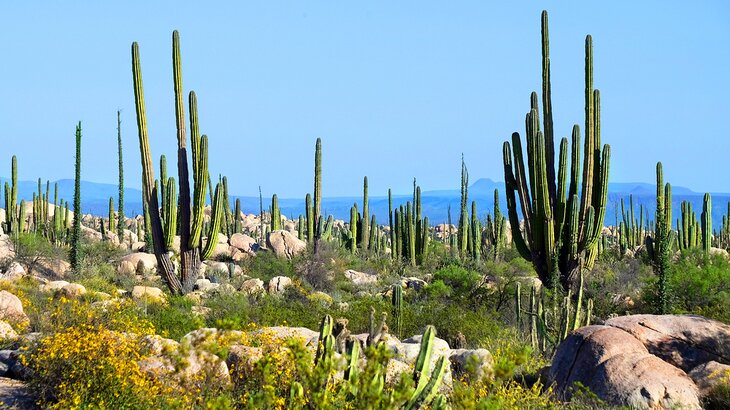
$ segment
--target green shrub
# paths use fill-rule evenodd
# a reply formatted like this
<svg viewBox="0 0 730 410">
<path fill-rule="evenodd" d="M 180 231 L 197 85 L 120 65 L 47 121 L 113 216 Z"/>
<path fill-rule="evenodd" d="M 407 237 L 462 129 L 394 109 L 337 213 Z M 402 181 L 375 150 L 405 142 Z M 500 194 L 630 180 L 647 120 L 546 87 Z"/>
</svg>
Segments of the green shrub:
<svg viewBox="0 0 730 410">
<path fill-rule="evenodd" d="M 183 296 L 168 296 L 168 303 L 164 304 L 149 304 L 141 307 L 144 311 L 144 317 L 152 323 L 160 336 L 178 340 L 184 335 L 205 325 L 204 320 L 200 317 L 191 313 L 191 309 L 194 304 L 191 300 Z"/>
</svg>

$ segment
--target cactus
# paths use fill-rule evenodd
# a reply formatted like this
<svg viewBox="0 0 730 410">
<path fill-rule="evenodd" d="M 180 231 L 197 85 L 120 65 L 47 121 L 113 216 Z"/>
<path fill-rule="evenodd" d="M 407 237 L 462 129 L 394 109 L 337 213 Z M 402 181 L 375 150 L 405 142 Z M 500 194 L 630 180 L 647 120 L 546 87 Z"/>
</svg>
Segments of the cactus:
<svg viewBox="0 0 730 410">
<path fill-rule="evenodd" d="M 670 295 L 668 287 L 668 280 L 669 262 L 672 245 L 672 233 L 671 229 L 672 213 L 671 203 L 672 199 L 671 194 L 671 186 L 669 183 L 663 184 L 663 172 L 661 162 L 658 162 L 656 168 L 657 187 L 655 221 L 655 230 L 654 237 L 647 237 L 647 249 L 652 259 L 654 271 L 658 278 L 657 288 L 658 300 L 658 305 L 656 309 L 659 314 L 663 314 L 667 313 L 669 309 Z"/>
<path fill-rule="evenodd" d="M 460 213 L 458 229 L 458 238 L 459 256 L 463 258 L 466 256 L 468 244 L 468 213 L 467 209 L 468 195 L 468 173 L 462 153 L 461 168 L 461 189 Z"/>
<path fill-rule="evenodd" d="M 429 375 L 429 370 L 431 366 L 431 359 L 433 352 L 433 344 L 436 331 L 434 327 L 429 325 L 423 335 L 421 341 L 419 353 L 416 360 L 413 377 L 416 384 L 415 389 L 410 398 L 403 408 L 406 410 L 423 408 L 429 404 L 436 395 L 446 369 L 445 358 L 444 356 L 439 357 Z"/>
<path fill-rule="evenodd" d="M 154 252 L 158 262 L 158 269 L 172 294 L 181 295 L 192 291 L 202 260 L 212 252 L 220 229 L 220 219 L 222 203 L 220 185 L 216 187 L 214 196 L 211 229 L 208 233 L 208 243 L 203 250 L 202 239 L 206 186 L 208 171 L 208 139 L 206 135 L 200 136 L 197 114 L 197 99 L 194 92 L 190 92 L 189 99 L 191 146 L 193 177 L 192 208 L 189 176 L 182 85 L 179 38 L 178 31 L 173 31 L 173 75 L 177 136 L 179 200 L 177 217 L 181 239 L 180 254 L 180 266 L 177 272 L 165 248 L 164 235 L 161 221 L 147 130 L 144 98 L 139 56 L 139 48 L 136 42 L 132 44 L 132 68 L 134 84 L 135 106 L 137 119 L 143 175 L 143 194 L 148 203 L 147 212 L 149 216 Z"/>
<path fill-rule="evenodd" d="M 276 194 L 272 195 L 271 212 L 271 231 L 281 230 L 281 216 L 278 204 L 278 198 Z"/>
<path fill-rule="evenodd" d="M 75 166 L 75 184 L 73 205 L 74 217 L 71 238 L 70 260 L 72 269 L 78 273 L 80 258 L 81 222 L 82 215 L 81 208 L 81 196 L 80 185 L 81 179 L 81 139 L 82 133 L 80 121 L 76 127 L 75 136 L 76 145 Z"/>
<path fill-rule="evenodd" d="M 580 175 L 580 138 L 578 126 L 573 127 L 571 158 L 571 168 L 568 170 L 568 139 L 563 137 L 560 146 L 557 182 L 555 178 L 555 162 L 553 136 L 547 14 L 544 10 L 542 15 L 543 119 L 543 129 L 540 130 L 537 93 L 531 94 L 531 109 L 526 118 L 528 167 L 525 167 L 519 133 L 512 134 L 512 143 L 505 141 L 503 148 L 506 194 L 513 240 L 520 254 L 532 262 L 539 277 L 547 287 L 561 286 L 567 288 L 575 283 L 581 270 L 592 267 L 597 253 L 597 243 L 605 217 L 610 151 L 610 145 L 600 146 L 600 92 L 593 89 L 592 42 L 590 35 L 586 37 L 585 92 L 586 133 L 583 166 L 582 188 L 578 190 Z M 521 210 L 526 219 L 524 233 L 520 229 L 515 191 L 519 195 Z M 566 179 L 569 173 L 569 183 L 566 193 Z"/>
<path fill-rule="evenodd" d="M 712 210 L 711 200 L 711 196 L 709 193 L 705 193 L 703 200 L 703 210 L 701 216 L 701 229 L 702 233 L 701 237 L 702 241 L 702 247 L 705 253 L 709 253 L 711 245 L 712 239 L 712 218 L 711 214 Z"/>
<path fill-rule="evenodd" d="M 321 160 L 322 162 L 322 152 L 321 139 L 317 137 L 315 148 L 315 167 L 314 190 L 314 199 L 312 216 L 315 224 L 319 221 L 321 213 L 322 177 Z M 319 249 L 319 238 L 316 233 L 318 228 L 316 225 L 314 228 L 315 233 L 314 244 L 314 253 L 317 254 Z"/>
<path fill-rule="evenodd" d="M 297 228 L 298 235 L 298 239 L 304 241 L 305 239 L 305 231 L 304 233 L 305 227 L 305 223 L 303 215 L 299 215 L 298 220 L 298 230 Z"/>
<path fill-rule="evenodd" d="M 482 233 L 481 224 L 478 218 L 476 201 L 472 201 L 472 207 L 470 233 L 471 237 L 472 249 L 472 258 L 477 262 L 479 262 L 481 258 L 481 253 Z"/>
<path fill-rule="evenodd" d="M 241 220 L 241 203 L 240 198 L 236 198 L 233 219 L 234 217 L 233 226 L 233 233 L 241 233 L 242 231 Z"/>
<path fill-rule="evenodd" d="M 369 222 L 370 214 L 369 216 L 368 185 L 368 179 L 365 175 L 363 182 L 363 207 L 361 229 L 361 248 L 364 252 L 369 249 L 370 229 Z"/>
<path fill-rule="evenodd" d="M 125 222 L 124 209 L 124 188 L 123 165 L 122 147 L 121 128 L 121 121 L 120 112 L 118 109 L 117 114 L 117 134 L 118 156 L 118 176 L 119 180 L 118 205 L 118 211 L 117 234 L 121 241 L 124 237 Z"/>
<path fill-rule="evenodd" d="M 392 295 L 391 299 L 392 305 L 392 309 L 393 325 L 395 332 L 395 337 L 401 338 L 402 334 L 402 314 L 403 294 L 403 290 L 401 284 L 396 284 L 392 286 Z"/>
<path fill-rule="evenodd" d="M 352 253 L 356 253 L 357 249 L 357 234 L 358 236 L 357 227 L 358 214 L 357 207 L 356 203 L 351 207 L 350 216 L 350 223 L 349 223 L 351 235 L 351 241 L 349 246 Z"/>
<path fill-rule="evenodd" d="M 168 252 L 172 250 L 177 227 L 177 198 L 176 193 L 175 180 L 173 177 L 169 177 L 165 186 L 164 189 L 166 199 L 164 215 L 164 224 L 163 222 L 165 248 Z"/>
<path fill-rule="evenodd" d="M 230 200 L 228 188 L 227 177 L 223 175 L 222 179 L 223 193 L 224 215 L 225 227 L 224 232 L 229 238 L 234 232 L 234 227 L 233 216 L 231 210 Z"/>
<path fill-rule="evenodd" d="M 313 242 L 314 238 L 314 227 L 315 223 L 314 221 L 312 201 L 311 195 L 308 192 L 305 199 L 306 215 L 306 229 L 307 229 L 306 233 L 307 241 Z"/>
<path fill-rule="evenodd" d="M 113 234 L 116 230 L 115 225 L 115 217 L 114 202 L 114 198 L 110 196 L 109 201 L 109 216 L 108 214 L 109 222 L 109 232 Z"/>
<path fill-rule="evenodd" d="M 493 207 L 494 216 L 488 215 L 487 220 L 486 234 L 491 247 L 492 259 L 497 262 L 501 256 L 501 250 L 505 243 L 505 235 L 506 219 L 502 214 L 499 205 L 499 194 L 497 188 L 494 191 L 494 209 Z"/>
<path fill-rule="evenodd" d="M 24 233 L 26 230 L 26 212 L 25 208 L 26 208 L 24 200 L 21 200 L 20 204 L 18 220 L 17 224 L 18 226 L 16 233 Z"/>
</svg>

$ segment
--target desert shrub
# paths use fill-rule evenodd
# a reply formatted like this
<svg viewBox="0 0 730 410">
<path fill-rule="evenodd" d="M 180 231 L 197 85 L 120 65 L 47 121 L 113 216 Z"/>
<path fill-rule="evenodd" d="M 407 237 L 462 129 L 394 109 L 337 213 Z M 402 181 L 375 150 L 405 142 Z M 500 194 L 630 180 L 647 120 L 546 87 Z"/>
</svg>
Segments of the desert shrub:
<svg viewBox="0 0 730 410">
<path fill-rule="evenodd" d="M 455 296 L 463 296 L 468 294 L 476 288 L 482 276 L 481 274 L 473 270 L 470 270 L 464 267 L 453 264 L 435 271 L 433 275 L 433 280 L 436 281 L 440 280 L 447 286 L 451 288 Z"/>
<path fill-rule="evenodd" d="M 143 307 L 143 317 L 150 322 L 161 336 L 177 340 L 188 333 L 204 326 L 205 322 L 202 318 L 190 312 L 194 304 L 190 299 L 182 296 L 168 296 L 166 304 L 152 303 Z"/>
<path fill-rule="evenodd" d="M 597 262 L 592 271 L 585 276 L 585 297 L 593 300 L 594 316 L 601 318 L 606 318 L 613 314 L 626 314 L 629 307 L 617 302 L 628 296 L 634 300 L 641 294 L 646 283 L 653 275 L 652 268 L 639 259 L 633 258 L 608 257 L 604 252 L 604 257 Z M 636 310 L 645 309 L 640 306 L 635 306 Z"/>
<path fill-rule="evenodd" d="M 230 329 L 243 329 L 249 322 L 249 310 L 250 308 L 248 298 L 239 294 L 217 294 L 205 301 L 205 306 L 211 309 L 205 320 L 207 327 L 224 327 Z"/>
<path fill-rule="evenodd" d="M 41 261 L 45 259 L 62 259 L 64 255 L 64 251 L 56 247 L 40 234 L 32 233 L 20 233 L 16 236 L 13 236 L 13 245 L 15 252 L 15 260 L 20 263 L 30 272 L 38 273 Z"/>
<path fill-rule="evenodd" d="M 284 276 L 293 277 L 295 273 L 294 266 L 295 261 L 290 261 L 284 258 L 279 258 L 272 252 L 259 252 L 255 257 L 246 259 L 243 263 L 242 268 L 244 274 L 253 277 L 258 278 L 266 282 L 276 276 Z"/>
<path fill-rule="evenodd" d="M 98 325 L 86 324 L 72 327 L 47 336 L 23 355 L 21 361 L 31 369 L 30 388 L 41 398 L 41 404 L 46 408 L 56 409 L 77 408 L 112 408 L 145 409 L 172 404 L 174 395 L 170 388 L 143 373 L 137 363 L 143 358 L 136 339 L 132 338 Z M 165 404 L 165 398 L 169 398 L 169 402 Z"/>
</svg>

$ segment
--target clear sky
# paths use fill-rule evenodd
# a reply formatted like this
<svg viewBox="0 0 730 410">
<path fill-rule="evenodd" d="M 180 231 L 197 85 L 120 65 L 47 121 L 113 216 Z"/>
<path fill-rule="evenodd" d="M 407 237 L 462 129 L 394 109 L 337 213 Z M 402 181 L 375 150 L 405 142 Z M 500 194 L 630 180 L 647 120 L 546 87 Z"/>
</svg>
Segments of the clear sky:
<svg viewBox="0 0 730 410">
<path fill-rule="evenodd" d="M 602 139 L 612 145 L 611 181 L 654 181 L 654 162 L 663 160 L 666 180 L 699 191 L 730 192 L 727 161 L 730 154 L 730 136 L 727 131 L 730 103 L 730 1 L 521 2 L 470 2 L 384 1 L 352 2 L 330 1 L 188 2 L 147 1 L 1 2 L 0 9 L 1 147 L 0 176 L 10 175 L 10 155 L 18 154 L 21 180 L 73 178 L 74 126 L 80 119 L 83 124 L 83 180 L 117 183 L 116 109 L 122 110 L 126 184 L 140 187 L 140 168 L 131 74 L 131 42 L 139 41 L 153 157 L 175 154 L 175 142 L 170 33 L 177 28 L 181 34 L 184 88 L 198 93 L 201 129 L 210 139 L 211 173 L 228 175 L 232 194 L 255 195 L 260 184 L 266 194 L 300 198 L 312 190 L 313 156 L 315 137 L 324 139 L 324 196 L 360 195 L 363 175 L 368 175 L 371 195 L 385 195 L 389 187 L 400 194 L 409 192 L 414 175 L 425 190 L 459 187 L 460 156 L 463 151 L 473 181 L 481 177 L 503 180 L 501 144 L 514 131 L 523 131 L 530 91 L 540 88 L 540 10 L 548 9 L 550 20 L 553 101 L 556 136 L 569 135 L 572 123 L 583 123 L 583 46 L 586 33 L 594 36 L 595 85 L 602 93 Z"/>
</svg>

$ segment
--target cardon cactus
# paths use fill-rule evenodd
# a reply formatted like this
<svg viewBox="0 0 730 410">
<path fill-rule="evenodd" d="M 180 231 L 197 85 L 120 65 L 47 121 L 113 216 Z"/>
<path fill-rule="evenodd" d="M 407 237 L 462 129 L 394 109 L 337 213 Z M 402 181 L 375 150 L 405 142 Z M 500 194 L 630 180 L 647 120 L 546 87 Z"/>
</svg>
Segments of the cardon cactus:
<svg viewBox="0 0 730 410">
<path fill-rule="evenodd" d="M 160 215 L 147 127 L 139 52 L 139 48 L 136 42 L 132 44 L 132 67 L 136 113 L 143 173 L 143 195 L 148 204 L 147 212 L 149 216 L 154 250 L 158 263 L 158 269 L 171 292 L 178 295 L 188 293 L 192 290 L 204 257 L 211 253 L 210 249 L 217 241 L 223 204 L 221 191 L 216 187 L 213 197 L 213 207 L 211 229 L 208 233 L 209 243 L 204 251 L 202 241 L 206 187 L 208 175 L 208 137 L 200 135 L 197 114 L 197 100 L 194 92 L 190 92 L 189 100 L 192 169 L 193 173 L 193 189 L 191 202 L 186 131 L 183 97 L 179 39 L 178 31 L 173 31 L 173 70 L 177 139 L 178 184 L 179 188 L 177 220 L 181 239 L 180 252 L 180 267 L 177 271 L 165 248 L 165 241 L 162 221 Z"/>
<path fill-rule="evenodd" d="M 551 94 L 547 12 L 542 13 L 542 86 L 543 126 L 541 130 L 538 111 L 538 95 L 533 92 L 531 96 L 531 108 L 526 118 L 527 168 L 524 159 L 520 135 L 513 132 L 511 145 L 509 141 L 504 142 L 503 155 L 508 210 L 513 240 L 520 254 L 532 262 L 539 277 L 546 286 L 553 288 L 559 286 L 567 288 L 575 284 L 582 269 L 592 267 L 597 254 L 597 242 L 602 229 L 606 206 L 610 153 L 610 145 L 601 146 L 600 131 L 600 92 L 593 89 L 592 38 L 587 35 L 585 45 L 585 142 L 581 184 L 580 135 L 578 124 L 573 127 L 570 168 L 568 168 L 568 139 L 564 138 L 560 142 L 558 171 L 556 177 Z M 516 193 L 519 198 L 519 208 L 524 216 L 524 230 L 520 229 Z"/>
</svg>

